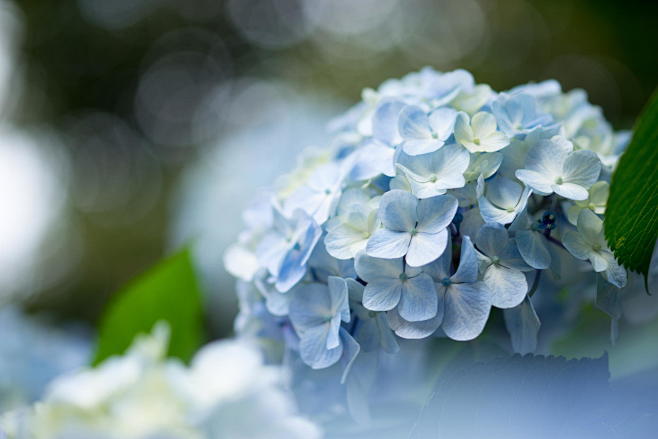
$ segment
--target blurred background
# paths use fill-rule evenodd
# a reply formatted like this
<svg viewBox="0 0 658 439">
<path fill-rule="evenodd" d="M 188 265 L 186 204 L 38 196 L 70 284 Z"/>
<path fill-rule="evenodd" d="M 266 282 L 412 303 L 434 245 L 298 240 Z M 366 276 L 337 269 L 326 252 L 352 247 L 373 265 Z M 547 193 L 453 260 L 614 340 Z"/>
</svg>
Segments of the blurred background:
<svg viewBox="0 0 658 439">
<path fill-rule="evenodd" d="M 658 73 L 658 38 L 654 39 L 658 2 L 585 0 L 110 0 L 0 1 L 0 304 L 18 304 L 32 314 L 47 310 L 52 319 L 94 325 L 112 294 L 172 250 L 191 243 L 207 295 L 209 324 L 215 336 L 228 335 L 236 309 L 233 281 L 223 268 L 222 253 L 242 229 L 240 213 L 278 175 L 294 166 L 296 156 L 303 147 L 325 143 L 324 128 L 329 119 L 360 99 L 361 90 L 428 65 L 443 71 L 460 67 L 472 71 L 476 79 L 500 91 L 525 82 L 557 78 L 565 89 L 584 88 L 617 130 L 629 128 L 656 84 Z"/>
</svg>

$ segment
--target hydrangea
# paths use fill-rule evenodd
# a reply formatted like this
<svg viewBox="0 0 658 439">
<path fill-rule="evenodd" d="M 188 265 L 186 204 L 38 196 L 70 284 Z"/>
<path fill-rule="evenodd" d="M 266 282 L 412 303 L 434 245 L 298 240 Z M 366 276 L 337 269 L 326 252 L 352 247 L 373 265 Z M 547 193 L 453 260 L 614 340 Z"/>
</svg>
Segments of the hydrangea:
<svg viewBox="0 0 658 439">
<path fill-rule="evenodd" d="M 127 353 L 120 357 L 112 357 L 94 369 L 85 369 L 59 377 L 50 385 L 45 397 L 31 409 L 17 410 L 0 417 L 0 437 L 3 431 L 11 439 L 116 439 L 135 439 L 160 438 L 174 439 L 257 438 L 319 438 L 321 433 L 315 425 L 296 414 L 296 408 L 290 396 L 285 390 L 286 376 L 279 367 L 264 365 L 262 355 L 255 346 L 243 340 L 230 340 L 211 343 L 197 353 L 188 367 L 176 360 L 164 358 L 168 337 L 168 326 L 161 324 L 156 326 L 152 335 L 138 337 Z"/>
<path fill-rule="evenodd" d="M 249 267 L 258 259 L 257 276 L 240 278 L 241 311 L 237 330 L 284 343 L 287 360 L 299 360 L 310 368 L 339 369 L 344 378 L 367 361 L 369 352 L 395 353 L 403 340 L 442 337 L 463 341 L 477 338 L 486 326 L 491 307 L 504 309 L 510 338 L 509 349 L 524 352 L 533 350 L 542 315 L 533 305 L 533 294 L 554 295 L 567 284 L 560 282 L 563 267 L 571 268 L 579 278 L 565 277 L 564 282 L 592 281 L 594 273 L 613 288 L 624 287 L 626 275 L 604 243 L 602 226 L 609 176 L 628 138 L 626 133 L 615 134 L 598 109 L 587 102 L 583 91 L 562 92 L 556 81 L 524 85 L 499 94 L 486 85 L 477 85 L 468 71 L 443 73 L 427 68 L 398 80 L 387 80 L 378 90 L 364 90 L 364 100 L 330 125 L 334 138 L 325 148 L 315 149 L 285 181 L 289 184 L 276 187 L 263 208 L 277 212 L 263 228 L 247 228 L 240 240 L 257 241 L 238 255 Z M 272 295 L 291 302 L 287 310 L 269 311 Z M 238 267 L 242 260 L 230 260 L 229 267 Z"/>
</svg>

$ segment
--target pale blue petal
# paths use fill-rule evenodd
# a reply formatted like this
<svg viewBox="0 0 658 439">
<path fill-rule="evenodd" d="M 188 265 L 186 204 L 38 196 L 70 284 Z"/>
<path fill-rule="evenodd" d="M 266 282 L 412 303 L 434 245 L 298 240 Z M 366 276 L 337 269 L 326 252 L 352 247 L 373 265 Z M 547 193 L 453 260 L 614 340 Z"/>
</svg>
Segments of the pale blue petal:
<svg viewBox="0 0 658 439">
<path fill-rule="evenodd" d="M 481 282 L 470 284 L 454 284 L 449 287 L 445 294 L 445 311 L 442 328 L 446 335 L 452 339 L 460 341 L 472 340 L 478 336 L 483 330 L 489 315 L 491 305 L 489 299 L 489 295 Z"/>
<path fill-rule="evenodd" d="M 400 301 L 402 286 L 399 279 L 378 279 L 368 283 L 364 289 L 363 300 L 363 307 L 372 311 L 387 311 L 396 307 Z"/>
<path fill-rule="evenodd" d="M 442 195 L 425 199 L 418 201 L 418 221 L 417 230 L 421 232 L 432 233 L 436 233 L 446 228 L 453 220 L 458 208 L 458 202 L 456 198 L 450 195 Z"/>
<path fill-rule="evenodd" d="M 494 223 L 487 223 L 481 227 L 475 239 L 475 243 L 479 250 L 489 257 L 497 256 L 506 247 L 508 240 L 508 233 L 504 226 Z"/>
<path fill-rule="evenodd" d="M 564 164 L 563 171 L 563 178 L 565 182 L 572 183 L 588 188 L 596 182 L 599 176 L 601 169 L 601 164 L 599 159 L 595 152 L 587 150 L 580 150 L 572 153 L 568 156 Z"/>
<path fill-rule="evenodd" d="M 372 123 L 373 135 L 374 138 L 392 146 L 397 145 L 402 139 L 398 130 L 398 121 L 400 117 L 401 110 L 406 106 L 403 102 L 394 100 L 384 99 L 378 106 L 373 115 Z"/>
<path fill-rule="evenodd" d="M 411 231 L 417 222 L 417 211 L 418 199 L 408 192 L 400 190 L 391 190 L 383 195 L 380 201 L 378 213 L 380 219 L 386 228 L 395 231 Z"/>
<path fill-rule="evenodd" d="M 416 106 L 410 105 L 402 109 L 399 119 L 398 128 L 400 134 L 403 139 L 431 139 L 432 135 L 430 128 L 429 120 L 427 114 L 420 108 Z"/>
<path fill-rule="evenodd" d="M 407 321 L 400 316 L 396 310 L 393 310 L 386 313 L 388 324 L 395 333 L 398 336 L 405 339 L 420 339 L 428 337 L 434 333 L 435 333 L 441 324 L 443 315 L 438 314 L 434 317 L 428 320 L 415 322 L 411 322 Z"/>
<path fill-rule="evenodd" d="M 433 261 L 443 254 L 446 248 L 448 236 L 448 231 L 444 229 L 437 233 L 429 233 L 419 232 L 412 237 L 406 257 L 406 263 L 412 267 L 420 267 Z"/>
<path fill-rule="evenodd" d="M 626 286 L 627 280 L 627 273 L 625 269 L 619 264 L 611 253 L 605 252 L 604 257 L 607 261 L 608 266 L 604 274 L 605 278 L 612 284 L 619 288 Z"/>
<path fill-rule="evenodd" d="M 532 170 L 520 169 L 515 172 L 516 179 L 517 178 L 533 189 L 535 191 L 541 194 L 547 195 L 553 192 L 553 184 L 554 180 L 549 179 L 546 175 L 540 173 Z"/>
<path fill-rule="evenodd" d="M 388 259 L 399 258 L 405 255 L 408 251 L 411 239 L 411 234 L 407 232 L 399 232 L 386 229 L 378 229 L 368 240 L 366 248 L 366 252 L 369 256 Z"/>
<path fill-rule="evenodd" d="M 521 304 L 513 308 L 504 310 L 504 318 L 507 330 L 511 337 L 512 347 L 515 352 L 523 355 L 535 352 L 537 345 L 537 338 L 540 325 L 540 321 L 529 298 L 526 298 Z"/>
<path fill-rule="evenodd" d="M 340 338 L 343 350 L 340 362 L 342 367 L 341 384 L 344 384 L 357 357 L 360 351 L 360 345 L 344 328 L 340 328 Z"/>
<path fill-rule="evenodd" d="M 457 115 L 457 111 L 451 108 L 445 107 L 434 110 L 429 116 L 429 123 L 435 135 L 441 140 L 445 141 L 452 133 Z"/>
<path fill-rule="evenodd" d="M 402 148 L 405 153 L 411 156 L 415 156 L 420 155 L 431 153 L 436 151 L 443 147 L 445 143 L 443 140 L 428 138 L 430 139 L 415 139 L 405 140 L 402 144 Z"/>
<path fill-rule="evenodd" d="M 299 282 L 303 278 L 306 273 L 306 266 L 301 264 L 300 261 L 299 252 L 289 252 L 283 261 L 275 284 L 276 289 L 281 292 L 287 292 Z"/>
<path fill-rule="evenodd" d="M 352 301 L 361 304 L 363 295 L 364 285 L 353 279 L 346 279 L 346 283 L 348 288 L 348 295 L 349 301 Z"/>
<path fill-rule="evenodd" d="M 511 211 L 511 212 L 497 207 L 492 204 L 486 197 L 483 196 L 478 199 L 478 205 L 483 219 L 487 222 L 493 222 L 501 224 L 508 224 L 512 222 L 516 216 L 516 210 Z"/>
<path fill-rule="evenodd" d="M 479 264 L 476 252 L 471 240 L 467 235 L 462 238 L 461 254 L 460 257 L 460 263 L 458 268 L 454 275 L 451 277 L 451 281 L 455 283 L 472 283 L 477 281 L 478 277 L 478 270 Z"/>
<path fill-rule="evenodd" d="M 547 140 L 542 140 L 536 145 L 531 148 L 528 152 L 524 169 L 532 170 L 541 175 L 546 179 L 551 181 L 558 177 L 562 174 L 564 162 L 573 149 L 573 145 L 563 137 L 556 136 Z"/>
<path fill-rule="evenodd" d="M 301 334 L 312 328 L 323 325 L 333 316 L 331 300 L 328 287 L 326 285 L 318 283 L 313 283 L 302 285 L 290 292 L 293 296 L 290 302 L 289 309 L 289 317 L 296 331 Z"/>
<path fill-rule="evenodd" d="M 587 199 L 589 195 L 588 191 L 583 187 L 579 185 L 572 183 L 568 183 L 567 182 L 560 184 L 552 184 L 552 190 L 559 195 L 565 198 L 579 201 Z"/>
<path fill-rule="evenodd" d="M 340 316 L 340 321 L 349 322 L 350 318 L 348 297 L 348 286 L 345 279 L 334 276 L 329 276 L 328 279 L 329 293 L 331 301 L 331 309 L 333 314 Z"/>
<path fill-rule="evenodd" d="M 404 263 L 402 259 L 387 259 L 375 258 L 368 256 L 361 252 L 356 258 L 355 263 L 355 268 L 356 272 L 360 278 L 369 283 L 379 279 L 398 279 L 400 274 L 403 273 L 404 267 Z"/>
<path fill-rule="evenodd" d="M 498 255 L 500 260 L 500 264 L 508 268 L 515 269 L 521 271 L 532 271 L 532 268 L 526 264 L 518 249 L 515 239 L 509 239 Z"/>
<path fill-rule="evenodd" d="M 515 239 L 519 252 L 526 263 L 530 266 L 536 269 L 545 269 L 550 266 L 551 258 L 550 253 L 546 247 L 545 240 L 539 233 L 528 230 L 522 230 L 517 232 L 516 231 Z"/>
<path fill-rule="evenodd" d="M 473 239 L 475 239 L 479 233 L 479 231 L 484 224 L 484 222 L 480 213 L 479 208 L 473 208 L 468 210 L 463 213 L 463 218 L 459 226 L 459 231 L 462 236 L 469 236 Z"/>
<path fill-rule="evenodd" d="M 398 305 L 398 311 L 401 317 L 408 321 L 413 322 L 427 320 L 437 315 L 438 299 L 436 290 L 432 278 L 428 275 L 423 273 L 419 275 L 409 279 L 402 283 L 402 288 L 400 301 Z"/>
<path fill-rule="evenodd" d="M 506 209 L 515 208 L 519 203 L 524 190 L 523 186 L 513 180 L 503 177 L 496 176 L 486 183 L 486 198 L 497 207 L 501 209 Z"/>
<path fill-rule="evenodd" d="M 381 174 L 389 176 L 395 176 L 395 171 L 394 160 L 395 150 L 383 144 L 376 142 L 371 142 L 359 148 L 354 154 L 354 160 L 350 171 L 347 176 L 353 180 L 360 181 L 374 178 Z"/>
<path fill-rule="evenodd" d="M 583 260 L 587 260 L 592 252 L 592 248 L 588 242 L 585 239 L 582 234 L 577 231 L 573 230 L 568 230 L 563 234 L 562 241 L 563 245 L 572 255 L 578 259 Z"/>
<path fill-rule="evenodd" d="M 335 349 L 326 349 L 327 334 L 329 329 L 329 325 L 321 325 L 308 330 L 301 336 L 299 344 L 300 356 L 302 361 L 314 369 L 320 369 L 328 367 L 336 363 L 341 358 L 343 351 L 343 347 L 341 343 Z"/>
<path fill-rule="evenodd" d="M 327 323 L 329 326 L 329 330 L 327 335 L 326 346 L 327 349 L 333 349 L 339 346 L 340 342 L 339 335 L 338 336 L 341 323 L 340 319 L 340 315 L 334 315 L 332 319 Z"/>
<path fill-rule="evenodd" d="M 451 273 L 452 255 L 452 251 L 444 251 L 438 259 L 427 265 L 422 267 L 422 271 L 432 277 L 435 282 L 440 282 L 444 279 L 450 277 Z M 447 239 L 446 248 L 452 249 L 451 237 L 448 233 Z"/>
<path fill-rule="evenodd" d="M 521 271 L 494 264 L 488 267 L 484 274 L 483 281 L 491 295 L 491 304 L 499 308 L 511 308 L 519 305 L 526 295 L 528 287 L 525 275 Z"/>
<path fill-rule="evenodd" d="M 364 239 L 363 232 L 339 220 L 340 224 L 336 226 L 328 227 L 328 232 L 325 238 L 324 242 L 327 252 L 336 259 L 346 260 L 354 257 L 354 248 L 364 248 L 360 245 L 364 246 L 368 239 Z"/>
</svg>

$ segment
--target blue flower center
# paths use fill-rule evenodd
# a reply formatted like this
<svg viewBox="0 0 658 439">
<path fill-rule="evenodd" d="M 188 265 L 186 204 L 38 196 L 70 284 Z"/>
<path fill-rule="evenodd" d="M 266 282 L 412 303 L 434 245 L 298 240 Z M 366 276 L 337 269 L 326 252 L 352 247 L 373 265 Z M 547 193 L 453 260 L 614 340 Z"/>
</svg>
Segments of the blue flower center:
<svg viewBox="0 0 658 439">
<path fill-rule="evenodd" d="M 452 281 L 447 277 L 446 277 L 441 280 L 441 284 L 446 287 L 450 286 L 452 283 Z"/>
<path fill-rule="evenodd" d="M 399 276 L 399 280 L 402 282 L 404 282 L 408 280 L 409 278 L 406 273 L 401 273 Z"/>
</svg>

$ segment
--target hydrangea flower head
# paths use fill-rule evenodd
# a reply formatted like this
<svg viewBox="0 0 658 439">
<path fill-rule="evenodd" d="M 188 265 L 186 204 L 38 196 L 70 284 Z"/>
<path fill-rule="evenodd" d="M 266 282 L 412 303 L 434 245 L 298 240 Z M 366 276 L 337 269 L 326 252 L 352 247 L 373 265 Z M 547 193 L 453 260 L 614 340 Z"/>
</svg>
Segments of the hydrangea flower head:
<svg viewBox="0 0 658 439">
<path fill-rule="evenodd" d="M 581 273 L 597 273 L 614 288 L 624 286 L 626 274 L 606 247 L 601 230 L 609 176 L 628 136 L 614 133 L 598 108 L 589 104 L 583 91 L 563 93 L 556 81 L 523 85 L 499 94 L 484 84 L 477 84 L 466 70 L 443 73 L 427 68 L 363 92 L 364 100 L 331 124 L 333 138 L 325 147 L 312 151 L 286 181 L 291 182 L 285 190 L 274 189 L 269 202 L 273 217 L 266 229 L 250 228 L 239 238 L 245 242 L 259 242 L 236 254 L 260 274 L 242 278 L 240 328 L 256 336 L 282 341 L 288 358 L 312 368 L 336 369 L 344 377 L 359 364 L 369 362 L 373 351 L 403 356 L 400 342 L 431 337 L 446 337 L 462 341 L 477 338 L 486 328 L 491 308 L 504 308 L 511 336 L 510 349 L 528 351 L 532 338 L 518 332 L 539 330 L 541 308 L 533 308 L 533 293 L 556 294 L 561 289 L 559 267 L 577 266 Z M 531 325 L 512 324 L 515 316 L 537 316 Z M 287 301 L 273 313 L 267 309 L 285 295 Z M 241 266 L 238 259 L 226 266 Z"/>
</svg>

